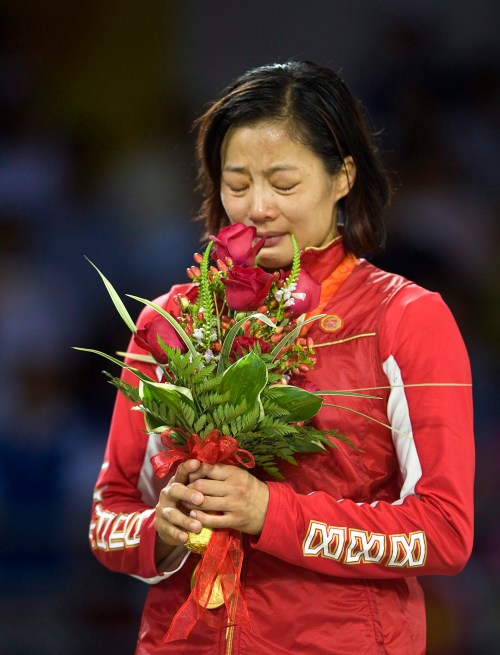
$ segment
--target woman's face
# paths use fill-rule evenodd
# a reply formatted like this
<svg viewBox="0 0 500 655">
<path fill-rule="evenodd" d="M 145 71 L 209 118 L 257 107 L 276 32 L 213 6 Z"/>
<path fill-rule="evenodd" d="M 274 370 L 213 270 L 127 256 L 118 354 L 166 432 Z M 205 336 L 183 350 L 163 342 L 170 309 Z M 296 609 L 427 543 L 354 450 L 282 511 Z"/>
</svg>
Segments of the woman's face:
<svg viewBox="0 0 500 655">
<path fill-rule="evenodd" d="M 300 250 L 309 246 L 320 247 L 326 245 L 336 234 L 336 202 L 347 194 L 354 179 L 355 169 L 351 158 L 346 158 L 346 165 L 337 173 L 331 174 L 327 172 L 321 159 L 307 147 L 291 139 L 283 125 L 278 122 L 262 122 L 255 125 L 238 127 L 228 131 L 222 147 L 221 200 L 230 221 L 256 227 L 258 237 L 265 237 L 265 244 L 259 254 L 258 263 L 265 268 L 271 269 L 289 266 L 293 257 L 291 234 L 295 236 Z"/>
</svg>

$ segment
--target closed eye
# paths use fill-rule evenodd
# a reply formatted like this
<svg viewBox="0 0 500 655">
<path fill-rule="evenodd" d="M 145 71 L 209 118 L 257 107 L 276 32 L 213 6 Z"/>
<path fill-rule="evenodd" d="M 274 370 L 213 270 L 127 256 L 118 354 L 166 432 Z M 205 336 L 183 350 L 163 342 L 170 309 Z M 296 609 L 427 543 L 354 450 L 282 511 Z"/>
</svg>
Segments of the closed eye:
<svg viewBox="0 0 500 655">
<path fill-rule="evenodd" d="M 285 194 L 290 192 L 298 185 L 296 184 L 292 184 L 294 185 L 283 187 L 285 186 L 280 186 L 274 185 L 274 188 L 280 193 L 285 193 Z"/>
</svg>

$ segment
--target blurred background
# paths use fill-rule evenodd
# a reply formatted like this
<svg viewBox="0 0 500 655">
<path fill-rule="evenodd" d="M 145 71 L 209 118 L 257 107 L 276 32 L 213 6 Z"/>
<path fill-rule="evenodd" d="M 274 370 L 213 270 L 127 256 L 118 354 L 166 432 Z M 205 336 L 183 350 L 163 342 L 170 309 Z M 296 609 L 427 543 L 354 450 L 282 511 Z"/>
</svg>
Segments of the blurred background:
<svg viewBox="0 0 500 655">
<path fill-rule="evenodd" d="M 476 655 L 497 653 L 500 639 L 500 518 L 500 404 L 498 400 L 500 335 L 499 192 L 500 148 L 498 126 L 500 5 L 489 0 L 380 0 L 199 1 L 113 0 L 4 0 L 0 6 L 0 652 L 4 655 L 33 655 L 133 653 L 146 588 L 141 582 L 105 571 L 92 557 L 86 540 L 93 485 L 102 460 L 114 393 L 101 374 L 102 360 L 70 349 L 75 344 L 112 352 L 125 347 L 129 336 L 85 254 L 101 268 L 119 291 L 152 298 L 185 279 L 185 270 L 199 246 L 200 226 L 192 221 L 199 201 L 194 192 L 192 121 L 233 77 L 255 65 L 292 58 L 308 58 L 338 70 L 371 114 L 388 165 L 398 173 L 398 191 L 389 213 L 391 234 L 386 252 L 374 261 L 442 294 L 456 316 L 468 347 L 473 366 L 477 440 L 476 539 L 472 560 L 458 577 L 423 579 L 428 603 L 429 655 Z M 135 316 L 141 307 L 130 300 L 128 309 Z"/>
</svg>

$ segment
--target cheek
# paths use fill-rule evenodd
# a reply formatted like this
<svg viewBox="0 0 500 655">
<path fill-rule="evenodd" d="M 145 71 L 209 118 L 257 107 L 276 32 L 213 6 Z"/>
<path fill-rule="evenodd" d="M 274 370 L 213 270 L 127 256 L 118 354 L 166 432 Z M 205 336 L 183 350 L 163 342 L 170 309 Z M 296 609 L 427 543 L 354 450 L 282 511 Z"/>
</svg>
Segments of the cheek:
<svg viewBox="0 0 500 655">
<path fill-rule="evenodd" d="M 221 201 L 225 211 L 227 215 L 231 222 L 235 222 L 242 221 L 246 213 L 245 207 L 243 202 L 239 199 L 228 197 L 221 193 Z"/>
</svg>

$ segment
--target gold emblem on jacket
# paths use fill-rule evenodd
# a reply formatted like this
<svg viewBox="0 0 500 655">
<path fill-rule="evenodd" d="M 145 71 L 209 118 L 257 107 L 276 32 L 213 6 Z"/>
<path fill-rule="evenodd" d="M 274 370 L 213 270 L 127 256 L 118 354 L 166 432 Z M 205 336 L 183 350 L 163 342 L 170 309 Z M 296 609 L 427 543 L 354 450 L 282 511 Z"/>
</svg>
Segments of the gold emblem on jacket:
<svg viewBox="0 0 500 655">
<path fill-rule="evenodd" d="M 320 326 L 321 330 L 327 333 L 332 333 L 338 331 L 342 327 L 343 323 L 342 319 L 337 315 L 327 315 L 320 320 Z"/>
</svg>

